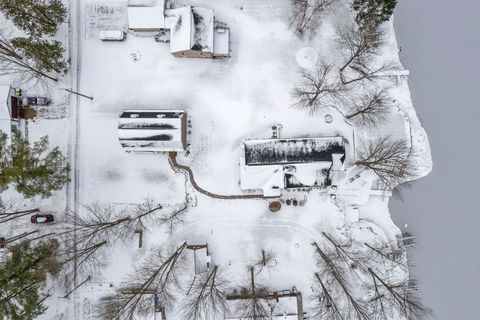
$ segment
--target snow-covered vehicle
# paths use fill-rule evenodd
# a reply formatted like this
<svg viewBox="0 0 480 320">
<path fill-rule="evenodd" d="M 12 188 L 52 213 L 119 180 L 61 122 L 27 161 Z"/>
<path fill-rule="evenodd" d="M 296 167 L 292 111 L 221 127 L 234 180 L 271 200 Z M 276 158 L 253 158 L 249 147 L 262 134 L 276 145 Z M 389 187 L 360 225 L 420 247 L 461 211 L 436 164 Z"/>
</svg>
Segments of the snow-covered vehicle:
<svg viewBox="0 0 480 320">
<path fill-rule="evenodd" d="M 125 38 L 125 32 L 121 30 L 101 30 L 103 31 L 99 31 L 99 39 L 103 41 L 123 41 Z"/>
</svg>

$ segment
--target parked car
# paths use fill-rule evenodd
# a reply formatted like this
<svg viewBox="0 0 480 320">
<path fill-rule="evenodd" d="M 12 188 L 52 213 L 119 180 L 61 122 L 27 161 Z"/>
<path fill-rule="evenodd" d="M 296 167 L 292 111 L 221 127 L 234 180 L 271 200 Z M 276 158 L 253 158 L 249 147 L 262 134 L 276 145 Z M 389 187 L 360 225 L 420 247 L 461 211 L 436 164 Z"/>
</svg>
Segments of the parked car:
<svg viewBox="0 0 480 320">
<path fill-rule="evenodd" d="M 31 217 L 31 222 L 35 224 L 51 223 L 54 222 L 54 216 L 51 214 L 36 214 L 32 216 Z"/>
<path fill-rule="evenodd" d="M 23 103 L 24 105 L 33 106 L 47 106 L 50 102 L 50 100 L 46 97 L 27 97 L 25 100 L 25 97 Z"/>
<path fill-rule="evenodd" d="M 99 39 L 103 41 L 123 41 L 125 38 L 125 32 L 121 30 L 101 30 L 103 31 L 99 31 Z"/>
<path fill-rule="evenodd" d="M 6 241 L 7 240 L 3 237 L 0 237 L 0 249 L 5 247 Z"/>
</svg>

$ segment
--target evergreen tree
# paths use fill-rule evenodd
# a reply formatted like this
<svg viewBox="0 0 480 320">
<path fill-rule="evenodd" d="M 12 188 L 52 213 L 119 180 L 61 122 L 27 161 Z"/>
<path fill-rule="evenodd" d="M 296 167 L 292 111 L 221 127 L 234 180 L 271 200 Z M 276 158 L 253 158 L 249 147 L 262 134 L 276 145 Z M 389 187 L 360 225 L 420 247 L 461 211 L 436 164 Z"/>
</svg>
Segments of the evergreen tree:
<svg viewBox="0 0 480 320">
<path fill-rule="evenodd" d="M 355 11 L 357 11 L 356 21 L 360 27 L 364 28 L 371 27 L 376 27 L 383 22 L 388 21 L 394 10 L 397 2 L 397 0 L 354 0 L 352 6 Z"/>
<path fill-rule="evenodd" d="M 58 26 L 66 21 L 67 10 L 61 0 L 4 0 L 0 2 L 0 11 L 4 13 L 7 18 L 12 20 L 15 25 L 32 37 L 38 38 L 47 35 L 52 36 L 57 32 Z"/>
<path fill-rule="evenodd" d="M 48 73 L 51 71 L 56 71 L 64 74 L 67 70 L 67 63 L 62 57 L 64 50 L 58 42 L 50 42 L 43 40 L 37 39 L 15 38 L 10 40 L 0 32 L 0 74 L 17 74 L 22 81 L 26 81 L 32 78 L 39 78 L 43 77 L 55 81 L 59 80 Z"/>
<path fill-rule="evenodd" d="M 49 41 L 30 38 L 13 38 L 11 42 L 17 53 L 24 58 L 31 60 L 36 69 L 46 72 L 55 72 L 60 74 L 64 74 L 68 71 L 68 67 L 67 63 L 64 59 L 63 55 L 65 51 L 62 45 L 59 41 Z"/>
<path fill-rule="evenodd" d="M 0 148 L 5 149 L 5 156 L 2 156 L 0 167 L 0 191 L 7 189 L 10 184 L 13 184 L 18 192 L 23 194 L 27 198 L 39 195 L 43 197 L 47 197 L 51 196 L 53 191 L 61 189 L 66 182 L 70 181 L 68 176 L 70 169 L 65 158 L 57 147 L 49 151 L 48 137 L 44 137 L 30 145 L 30 143 L 22 136 L 20 132 L 15 130 L 12 134 L 11 144 L 0 144 Z M 5 141 L 5 133 L 0 141 Z"/>
<path fill-rule="evenodd" d="M 32 247 L 30 242 L 26 241 L 11 248 L 11 255 L 4 261 L 0 261 L 0 320 L 28 320 L 36 318 L 46 310 L 42 303 L 48 295 L 42 294 L 41 290 L 45 283 L 48 274 L 55 275 L 59 272 L 60 266 L 56 258 L 58 243 L 56 240 L 49 240 Z"/>
</svg>

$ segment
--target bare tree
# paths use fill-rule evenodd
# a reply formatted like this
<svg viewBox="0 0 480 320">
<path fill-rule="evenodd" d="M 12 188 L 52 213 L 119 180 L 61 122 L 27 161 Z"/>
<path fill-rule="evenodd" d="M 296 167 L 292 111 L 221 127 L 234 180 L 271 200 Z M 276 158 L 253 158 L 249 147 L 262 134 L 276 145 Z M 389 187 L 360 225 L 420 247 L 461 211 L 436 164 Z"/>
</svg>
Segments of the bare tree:
<svg viewBox="0 0 480 320">
<path fill-rule="evenodd" d="M 360 298 L 355 296 L 351 287 L 352 283 L 349 280 L 347 270 L 342 260 L 338 258 L 337 253 L 333 254 L 332 253 L 328 254 L 320 248 L 319 244 L 315 243 L 313 244 L 318 255 L 318 264 L 322 271 L 321 274 L 317 274 L 316 277 L 321 285 L 322 289 L 332 287 L 336 288 L 338 296 L 336 299 L 340 299 L 346 303 L 342 314 L 340 313 L 340 309 L 336 300 L 334 310 L 328 311 L 335 316 L 334 317 L 346 319 L 371 320 L 371 316 L 368 311 L 368 305 Z M 317 313 L 330 308 L 326 304 L 331 306 L 333 298 L 329 291 L 322 291 L 322 295 L 326 298 L 317 304 Z M 330 286 L 323 286 L 324 281 L 330 283 Z M 328 280 L 322 280 L 322 277 Z M 342 249 L 339 253 L 343 253 Z M 352 268 L 351 264 L 349 267 Z"/>
<path fill-rule="evenodd" d="M 116 294 L 102 298 L 101 305 L 101 316 L 105 319 L 132 319 L 136 314 L 141 315 L 148 314 L 152 309 L 152 300 L 148 297 L 154 294 L 163 306 L 172 304 L 175 300 L 175 290 L 179 288 L 180 284 L 179 277 L 181 273 L 184 262 L 184 251 L 187 246 L 186 241 L 171 253 L 165 256 L 163 249 L 155 249 L 140 265 L 127 283 L 118 289 Z"/>
<path fill-rule="evenodd" d="M 302 70 L 300 83 L 293 89 L 292 94 L 294 101 L 294 106 L 302 109 L 306 109 L 313 113 L 333 104 L 334 100 L 341 94 L 343 86 L 332 80 L 331 70 L 332 72 L 332 66 L 323 62 L 312 71 L 308 70 Z"/>
<path fill-rule="evenodd" d="M 353 120 L 356 124 L 369 127 L 376 126 L 386 121 L 388 116 L 390 100 L 384 89 L 380 89 L 366 93 L 355 101 L 353 106 L 345 117 L 346 119 Z"/>
<path fill-rule="evenodd" d="M 372 141 L 364 145 L 363 150 L 358 155 L 356 163 L 358 165 L 373 171 L 388 189 L 394 189 L 397 185 L 401 184 L 415 176 L 415 169 L 410 158 L 411 149 L 409 143 L 403 140 L 396 140 L 390 137 L 383 137 Z"/>
<path fill-rule="evenodd" d="M 382 277 L 370 268 L 367 270 L 371 275 L 375 292 L 375 296 L 372 300 L 376 306 L 376 310 L 381 317 L 381 319 L 390 320 L 392 316 L 396 312 L 410 319 L 425 319 L 430 317 L 432 313 L 430 309 L 424 306 L 409 288 L 409 281 L 391 282 Z"/>
<path fill-rule="evenodd" d="M 252 265 L 255 269 L 257 273 L 257 275 L 259 274 L 265 269 L 269 271 L 274 270 L 277 266 L 278 264 L 277 257 L 276 253 L 272 250 L 268 250 L 262 249 L 254 261 Z"/>
<path fill-rule="evenodd" d="M 343 320 L 345 319 L 343 315 L 332 294 L 323 281 L 318 273 L 314 273 L 314 282 L 316 290 L 314 296 L 315 305 L 313 309 L 313 318 L 324 319 L 339 320 Z"/>
<path fill-rule="evenodd" d="M 241 289 L 240 293 L 240 297 L 236 297 L 237 301 L 236 307 L 237 311 L 241 314 L 243 318 L 247 318 L 256 320 L 259 319 L 265 320 L 270 318 L 271 311 L 268 305 L 268 290 L 264 287 L 256 283 L 256 276 L 255 272 L 254 267 L 249 267 L 249 275 L 248 282 Z"/>
<path fill-rule="evenodd" d="M 223 276 L 218 266 L 215 266 L 207 272 L 203 273 L 197 277 L 195 277 L 181 305 L 183 310 L 183 318 L 187 320 L 222 319 L 227 309 L 226 297 L 224 293 L 227 288 L 228 282 Z"/>
<path fill-rule="evenodd" d="M 10 199 L 7 201 L 2 201 L 0 198 L 0 224 L 17 219 L 21 217 L 29 215 L 40 212 L 39 208 L 26 208 L 25 204 L 24 204 L 23 200 L 17 199 Z"/>
<path fill-rule="evenodd" d="M 311 34 L 315 31 L 318 26 L 321 15 L 330 7 L 335 0 L 293 0 L 293 14 L 291 23 L 297 36 L 302 38 L 309 34 Z"/>
<path fill-rule="evenodd" d="M 369 28 L 363 29 L 351 24 L 349 25 L 341 25 L 337 26 L 336 31 L 340 47 L 347 53 L 346 60 L 340 68 L 340 72 L 342 75 L 348 66 L 361 66 L 365 69 L 369 64 L 373 55 L 377 54 L 380 46 L 384 41 L 383 33 L 377 28 Z"/>
</svg>

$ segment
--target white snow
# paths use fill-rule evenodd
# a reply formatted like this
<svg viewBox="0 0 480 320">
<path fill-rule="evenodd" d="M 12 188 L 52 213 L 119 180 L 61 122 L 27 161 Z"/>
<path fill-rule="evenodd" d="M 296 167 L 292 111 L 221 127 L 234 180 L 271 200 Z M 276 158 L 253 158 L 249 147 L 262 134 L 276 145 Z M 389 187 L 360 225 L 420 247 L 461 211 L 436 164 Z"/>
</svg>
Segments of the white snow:
<svg viewBox="0 0 480 320">
<path fill-rule="evenodd" d="M 77 319 L 95 319 L 94 310 L 101 296 L 112 292 L 147 254 L 149 249 L 160 246 L 174 247 L 186 240 L 190 244 L 208 244 L 208 256 L 206 250 L 198 251 L 199 272 L 211 258 L 211 264 L 222 266 L 233 286 L 238 286 L 245 278 L 247 267 L 262 249 L 271 249 L 276 252 L 278 263 L 273 271 L 260 275 L 258 281 L 276 291 L 295 287 L 304 295 L 304 308 L 309 313 L 312 276 L 317 269 L 311 243 L 325 243 L 322 231 L 338 238 L 353 241 L 353 247 L 366 241 L 384 246 L 394 246 L 398 232 L 388 213 L 389 193 L 375 189 L 376 176 L 353 165 L 356 151 L 363 143 L 383 134 L 410 141 L 423 176 L 431 169 L 430 147 L 424 129 L 420 125 L 410 98 L 405 71 L 401 72 L 397 83 L 388 89 L 396 106 L 391 112 L 388 123 L 373 130 L 350 124 L 337 106 L 312 113 L 292 107 L 291 91 L 299 80 L 299 71 L 314 68 L 321 61 L 337 62 L 343 57 L 336 46 L 334 27 L 343 17 L 325 16 L 315 38 L 300 40 L 292 32 L 289 23 L 291 0 L 176 0 L 177 8 L 163 11 L 163 7 L 128 7 L 129 29 L 162 30 L 171 29 L 171 49 L 145 34 L 130 33 L 124 42 L 100 42 L 97 37 L 88 37 L 92 20 L 87 17 L 98 2 L 89 0 L 78 1 L 85 28 L 79 28 L 78 91 L 95 98 L 93 100 L 70 97 L 71 104 L 78 102 L 78 109 L 73 110 L 71 119 L 39 120 L 28 127 L 31 140 L 49 133 L 52 146 L 59 145 L 63 151 L 68 143 L 68 130 L 72 130 L 71 155 L 78 159 L 73 169 L 75 181 L 69 188 L 69 196 L 77 195 L 78 214 L 85 214 L 82 206 L 96 202 L 118 206 L 141 204 L 148 197 L 170 209 L 190 201 L 186 219 L 172 230 L 153 224 L 144 229 L 144 248 L 139 249 L 132 243 L 115 243 L 102 261 L 103 267 L 71 300 L 54 304 L 45 319 L 75 318 L 61 312 L 66 305 L 77 310 Z M 165 106 L 188 113 L 188 153 L 177 154 L 179 164 L 190 166 L 199 187 L 220 195 L 244 195 L 250 193 L 242 189 L 262 189 L 266 196 L 278 196 L 282 207 L 276 214 L 269 211 L 269 200 L 217 200 L 194 190 L 184 175 L 173 171 L 165 154 L 127 154 L 118 139 L 151 136 L 156 130 L 121 129 L 119 125 L 168 124 L 169 120 L 129 118 L 127 122 L 118 117 L 126 110 L 156 110 L 157 113 Z M 282 124 L 282 137 L 322 139 L 322 137 L 345 140 L 345 161 L 340 161 L 340 155 L 332 154 L 332 161 L 294 164 L 294 169 L 288 161 L 269 165 L 245 166 L 244 139 L 268 142 L 273 124 Z M 332 189 L 285 190 L 285 173 L 291 172 L 302 185 L 312 186 L 321 176 L 322 169 L 331 168 Z M 232 57 L 224 60 L 177 59 L 168 52 L 190 50 L 193 44 L 200 43 L 205 51 Z M 392 22 L 384 24 L 389 39 L 379 60 L 399 61 Z M 41 208 L 55 208 L 61 218 L 66 193 L 58 193 Z M 229 28 L 224 33 L 214 28 L 213 9 L 216 17 L 228 22 Z M 96 16 L 95 26 L 99 31 L 112 28 L 111 15 L 102 27 L 102 16 Z M 175 130 L 175 147 L 163 145 L 155 150 L 180 150 L 181 135 Z M 406 271 L 390 270 L 392 278 L 407 279 Z M 167 311 L 168 319 L 181 320 L 175 307 Z M 123 12 L 116 0 L 105 2 L 115 7 L 119 17 Z M 204 18 L 202 23 L 195 25 L 192 11 Z M 351 91 L 352 98 L 363 91 L 362 87 Z M 325 120 L 326 114 L 333 119 L 329 124 Z M 140 59 L 130 60 L 133 52 Z"/>
</svg>

